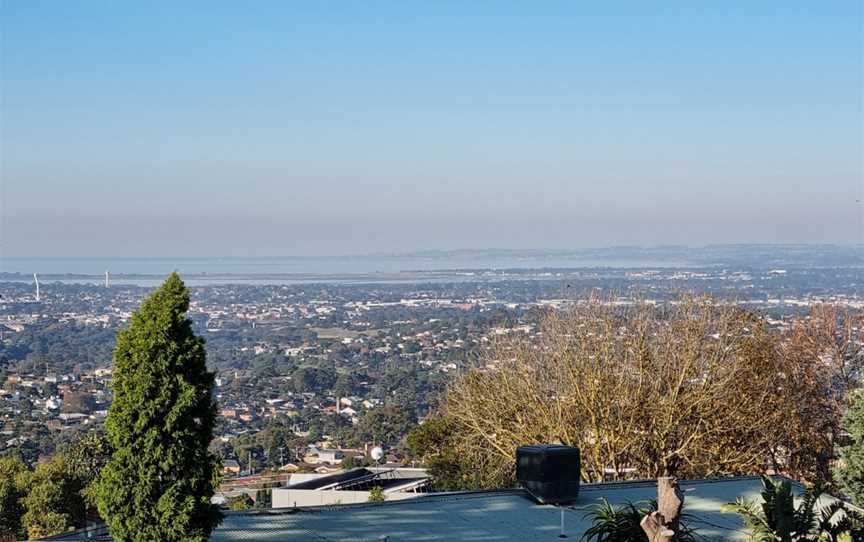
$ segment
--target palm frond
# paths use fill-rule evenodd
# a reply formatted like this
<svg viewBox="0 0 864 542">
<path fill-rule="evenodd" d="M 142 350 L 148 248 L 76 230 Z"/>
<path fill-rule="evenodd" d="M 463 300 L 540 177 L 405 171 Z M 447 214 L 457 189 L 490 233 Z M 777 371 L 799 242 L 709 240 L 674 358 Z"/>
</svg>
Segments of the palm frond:
<svg viewBox="0 0 864 542">
<path fill-rule="evenodd" d="M 584 533 L 581 540 L 585 542 L 647 542 L 647 536 L 641 528 L 641 521 L 647 515 L 657 510 L 657 504 L 656 500 L 649 501 L 627 502 L 617 507 L 608 502 L 605 498 L 601 498 L 599 503 L 591 507 L 584 517 L 591 520 L 592 524 Z M 681 522 L 679 538 L 680 542 L 695 542 L 694 531 Z"/>
<path fill-rule="evenodd" d="M 820 487 L 809 488 L 805 491 L 798 506 L 794 507 L 794 496 L 790 482 L 786 480 L 775 481 L 768 477 L 763 477 L 762 505 L 740 499 L 722 506 L 721 511 L 738 514 L 750 530 L 750 542 L 856 542 L 864 539 L 864 515 L 848 506 L 841 501 L 834 501 L 824 506 L 819 507 L 819 501 L 823 493 Z"/>
<path fill-rule="evenodd" d="M 819 522 L 819 518 L 817 512 L 817 505 L 822 492 L 819 488 L 808 488 L 805 492 L 799 505 L 794 511 L 793 516 L 793 532 L 800 536 L 809 533 L 818 532 Z M 785 482 L 786 485 L 790 487 L 790 496 L 791 494 L 791 484 Z"/>
</svg>

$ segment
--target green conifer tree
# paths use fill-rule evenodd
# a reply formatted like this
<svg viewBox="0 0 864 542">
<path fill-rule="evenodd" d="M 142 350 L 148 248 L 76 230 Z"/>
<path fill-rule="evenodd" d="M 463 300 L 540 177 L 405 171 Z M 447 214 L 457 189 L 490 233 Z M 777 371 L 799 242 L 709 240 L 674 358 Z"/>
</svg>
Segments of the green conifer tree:
<svg viewBox="0 0 864 542">
<path fill-rule="evenodd" d="M 106 422 L 107 436 L 115 452 L 101 473 L 96 489 L 98 508 L 116 542 L 200 542 L 206 540 L 222 517 L 211 501 L 217 476 L 214 456 L 208 451 L 215 420 L 215 404 L 211 394 L 215 375 L 206 368 L 204 341 L 193 333 L 190 320 L 186 316 L 189 304 L 189 292 L 178 275 L 174 272 L 156 292 L 146 299 L 134 315 L 128 328 L 118 333 L 112 381 L 113 399 Z"/>
<path fill-rule="evenodd" d="M 841 449 L 842 466 L 835 473 L 845 493 L 849 495 L 857 505 L 864 505 L 864 392 L 859 392 L 851 408 L 844 418 L 843 427 L 850 435 L 852 441 L 850 445 Z"/>
</svg>

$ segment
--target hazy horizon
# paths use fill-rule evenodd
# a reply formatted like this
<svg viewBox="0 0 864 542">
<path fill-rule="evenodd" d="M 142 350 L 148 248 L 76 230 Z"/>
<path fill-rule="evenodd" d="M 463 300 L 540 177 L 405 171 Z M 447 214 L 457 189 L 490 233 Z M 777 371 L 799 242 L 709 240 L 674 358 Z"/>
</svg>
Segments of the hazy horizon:
<svg viewBox="0 0 864 542">
<path fill-rule="evenodd" d="M 229 282 L 238 278 L 248 281 L 281 281 L 290 283 L 312 280 L 359 280 L 363 274 L 366 280 L 407 280 L 408 276 L 397 276 L 407 273 L 412 280 L 445 280 L 436 272 L 451 272 L 450 280 L 466 280 L 458 271 L 595 269 L 702 268 L 764 269 L 775 268 L 864 268 L 864 252 L 861 245 L 714 245 L 699 247 L 673 246 L 643 247 L 614 247 L 583 249 L 465 249 L 450 251 L 422 251 L 409 253 L 336 255 L 312 257 L 296 256 L 238 257 L 215 256 L 207 257 L 172 256 L 154 257 L 8 257 L 0 259 L 0 274 L 8 280 L 30 281 L 35 272 L 45 279 L 75 280 L 85 276 L 92 282 L 101 283 L 107 271 L 116 279 L 137 281 L 128 277 L 148 277 L 148 282 L 173 271 L 211 284 L 215 281 Z"/>
<path fill-rule="evenodd" d="M 311 259 L 388 257 L 392 258 L 411 257 L 427 257 L 466 254 L 485 254 L 496 253 L 521 254 L 542 254 L 623 251 L 631 250 L 642 251 L 653 251 L 665 249 L 691 250 L 696 251 L 710 249 L 736 249 L 751 250 L 761 248 L 783 249 L 798 248 L 823 248 L 828 247 L 858 250 L 864 249 L 864 243 L 859 242 L 839 243 L 753 243 L 670 244 L 585 246 L 579 247 L 480 247 L 420 249 L 397 251 L 384 251 L 352 252 L 308 255 L 274 254 L 243 255 L 213 254 L 188 255 L 180 254 L 149 254 L 145 255 L 125 254 L 81 254 L 70 256 L 42 255 L 4 255 L 7 259 L 18 260 L 106 260 L 115 259 L 120 260 L 177 259 L 200 260 L 225 258 L 229 260 L 260 259 Z"/>
<path fill-rule="evenodd" d="M 558 250 L 629 246 L 741 244 L 860 244 L 864 238 L 864 17 L 861 2 L 778 2 L 705 5 L 681 2 L 653 5 L 636 2 L 595 5 L 462 2 L 286 3 L 261 1 L 247 6 L 226 2 L 82 3 L 6 0 L 0 4 L 0 257 L 320 257 L 493 247 Z"/>
</svg>

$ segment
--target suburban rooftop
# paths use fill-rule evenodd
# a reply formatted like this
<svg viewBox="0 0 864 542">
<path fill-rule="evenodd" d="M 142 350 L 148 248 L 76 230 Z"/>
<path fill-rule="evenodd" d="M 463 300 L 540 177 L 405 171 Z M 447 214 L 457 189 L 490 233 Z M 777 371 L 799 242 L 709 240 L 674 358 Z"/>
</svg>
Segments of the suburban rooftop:
<svg viewBox="0 0 864 542">
<path fill-rule="evenodd" d="M 656 480 L 645 481 L 587 484 L 582 486 L 577 502 L 561 508 L 536 503 L 523 489 L 467 492 L 438 493 L 403 501 L 318 507 L 272 509 L 226 513 L 224 521 L 212 534 L 211 542 L 258 541 L 262 542 L 351 541 L 456 541 L 493 542 L 557 540 L 560 533 L 560 510 L 564 510 L 565 531 L 569 539 L 578 539 L 591 524 L 585 513 L 604 498 L 614 505 L 656 499 Z M 737 515 L 721 513 L 721 506 L 738 498 L 758 499 L 762 487 L 759 476 L 700 480 L 681 480 L 680 486 L 685 495 L 685 523 L 704 539 L 714 541 L 737 541 L 746 539 L 747 533 Z M 104 526 L 86 532 L 81 530 L 48 540 L 111 540 Z M 798 492 L 803 488 L 792 482 Z"/>
</svg>

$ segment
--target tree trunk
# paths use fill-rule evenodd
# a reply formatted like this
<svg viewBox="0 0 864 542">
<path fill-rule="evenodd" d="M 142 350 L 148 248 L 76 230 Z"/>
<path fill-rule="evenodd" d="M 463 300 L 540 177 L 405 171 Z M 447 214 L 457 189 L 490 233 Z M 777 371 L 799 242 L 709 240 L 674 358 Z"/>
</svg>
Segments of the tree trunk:
<svg viewBox="0 0 864 542">
<path fill-rule="evenodd" d="M 684 497 L 674 477 L 660 477 L 658 481 L 658 510 L 644 517 L 640 524 L 648 537 L 649 542 L 677 542 L 679 538 L 680 516 L 683 505 Z"/>
</svg>

